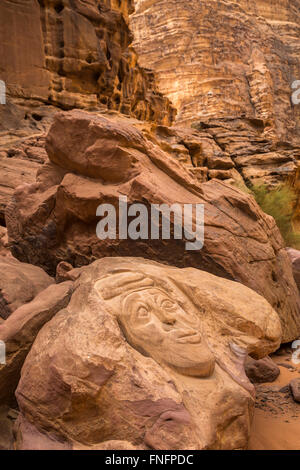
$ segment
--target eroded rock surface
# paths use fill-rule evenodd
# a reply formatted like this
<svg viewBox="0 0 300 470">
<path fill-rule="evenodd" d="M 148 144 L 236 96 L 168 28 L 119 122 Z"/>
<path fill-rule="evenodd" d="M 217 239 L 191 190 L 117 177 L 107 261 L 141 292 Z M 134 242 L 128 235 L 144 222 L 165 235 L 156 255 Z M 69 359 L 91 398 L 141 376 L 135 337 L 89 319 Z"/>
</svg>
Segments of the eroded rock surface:
<svg viewBox="0 0 300 470">
<path fill-rule="evenodd" d="M 26 263 L 21 262 L 11 256 L 0 256 L 0 317 L 4 319 L 8 318 L 12 312 L 22 305 L 29 302 L 40 292 L 55 281 L 40 268 Z"/>
<path fill-rule="evenodd" d="M 283 337 L 285 341 L 295 339 L 299 333 L 300 326 L 299 307 L 299 294 L 292 275 L 291 265 L 281 237 L 273 219 L 262 212 L 253 197 L 217 180 L 201 184 L 195 175 L 150 140 L 129 120 L 114 119 L 79 111 L 58 114 L 47 138 L 47 150 L 50 160 L 39 172 L 36 183 L 18 188 L 6 213 L 9 242 L 14 255 L 23 261 L 39 265 L 55 275 L 57 264 L 62 261 L 70 262 L 74 267 L 80 267 L 104 256 L 127 256 L 132 254 L 162 261 L 172 265 L 197 267 L 218 275 L 241 282 L 264 296 L 280 315 L 283 327 Z M 96 234 L 96 226 L 101 219 L 95 215 L 99 204 L 108 203 L 113 204 L 118 215 L 119 195 L 126 196 L 128 204 L 143 202 L 149 210 L 151 204 L 205 204 L 205 240 L 203 249 L 190 251 L 186 249 L 186 240 L 169 239 L 120 239 L 117 230 L 116 239 L 100 240 Z M 171 234 L 174 229 L 171 219 Z"/>
<path fill-rule="evenodd" d="M 293 185 L 299 196 L 300 128 L 300 106 L 293 103 L 291 95 L 297 91 L 291 85 L 299 79 L 300 23 L 299 0 L 258 0 L 254 2 L 239 0 L 220 2 L 216 0 L 201 1 L 197 0 L 136 0 L 130 24 L 134 35 L 134 45 L 142 65 L 150 65 L 156 74 L 159 88 L 171 101 L 177 109 L 176 123 L 182 125 L 194 124 L 206 128 L 223 150 L 229 154 L 238 170 L 246 182 L 271 186 L 288 181 Z M 299 197 L 295 214 L 299 226 Z"/>
<path fill-rule="evenodd" d="M 294 277 L 299 290 L 300 292 L 300 251 L 295 249 L 289 248 L 287 250 L 292 262 L 293 272 Z"/>
<path fill-rule="evenodd" d="M 0 79 L 6 83 L 8 99 L 8 107 L 6 111 L 8 117 L 21 113 L 24 105 L 48 104 L 64 108 L 104 106 L 142 119 L 170 123 L 175 113 L 168 100 L 157 91 L 152 72 L 139 67 L 136 54 L 130 46 L 132 39 L 127 23 L 129 14 L 132 10 L 132 0 L 113 1 L 51 0 L 2 0 L 0 7 Z"/>
<path fill-rule="evenodd" d="M 300 403 L 300 379 L 298 378 L 294 378 L 290 383 L 290 387 L 292 394 L 294 400 L 298 403 Z"/>
<path fill-rule="evenodd" d="M 280 373 L 280 370 L 276 363 L 269 357 L 267 357 L 257 360 L 254 359 L 249 356 L 246 360 L 245 365 L 245 371 L 247 376 L 252 383 L 261 383 L 272 382 L 276 380 Z"/>
<path fill-rule="evenodd" d="M 254 117 L 262 120 L 266 132 L 270 135 L 276 133 L 287 140 L 286 136 L 299 141 L 298 133 L 300 122 L 300 109 L 291 103 L 292 82 L 298 79 L 300 39 L 298 1 L 260 0 L 254 2 L 242 1 L 221 2 L 214 0 L 198 1 L 170 0 L 135 0 L 135 13 L 131 16 L 131 25 L 134 35 L 134 42 L 141 64 L 149 64 L 157 74 L 161 91 L 171 99 L 178 111 L 177 122 L 185 123 L 208 117 L 219 118 L 226 117 Z"/>
<path fill-rule="evenodd" d="M 0 325 L 0 340 L 4 342 L 6 350 L 6 363 L 0 365 L 0 397 L 1 403 L 5 403 L 13 401 L 14 397 L 14 393 L 20 377 L 20 372 L 26 357 L 38 333 L 44 324 L 48 322 L 58 311 L 67 306 L 72 292 L 73 283 L 69 281 L 57 285 L 53 284 L 37 294 L 33 300 L 21 306 L 14 311 L 7 320 Z"/>
<path fill-rule="evenodd" d="M 16 395 L 24 423 L 20 425 L 20 449 L 25 441 L 27 448 L 36 448 L 36 434 L 47 449 L 49 445 L 77 448 L 81 445 L 96 446 L 106 441 L 128 441 L 131 445 L 149 449 L 233 449 L 246 447 L 254 402 L 253 389 L 244 372 L 244 362 L 247 352 L 258 357 L 264 356 L 278 347 L 281 339 L 281 326 L 278 316 L 265 299 L 244 286 L 194 269 L 180 269 L 137 258 L 107 258 L 95 262 L 84 270 L 75 284 L 75 289 L 68 307 L 60 311 L 40 332 L 25 362 Z"/>
</svg>

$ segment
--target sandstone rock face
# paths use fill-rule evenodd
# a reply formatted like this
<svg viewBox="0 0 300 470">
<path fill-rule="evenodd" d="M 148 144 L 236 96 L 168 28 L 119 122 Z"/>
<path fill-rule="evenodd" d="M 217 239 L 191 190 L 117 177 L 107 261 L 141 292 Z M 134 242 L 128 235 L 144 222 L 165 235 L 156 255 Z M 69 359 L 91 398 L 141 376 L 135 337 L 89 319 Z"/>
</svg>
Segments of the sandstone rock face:
<svg viewBox="0 0 300 470">
<path fill-rule="evenodd" d="M 280 369 L 271 358 L 267 356 L 267 357 L 257 360 L 250 357 L 247 357 L 245 364 L 245 371 L 247 376 L 252 383 L 261 383 L 272 382 L 276 380 L 280 373 Z"/>
<path fill-rule="evenodd" d="M 136 54 L 130 46 L 132 37 L 127 24 L 129 14 L 132 10 L 132 0 L 112 1 L 54 0 L 2 0 L 0 7 L 0 79 L 5 81 L 8 95 L 8 115 L 15 115 L 22 112 L 22 105 L 31 101 L 34 107 L 38 103 L 50 104 L 67 109 L 77 107 L 98 107 L 102 105 L 142 119 L 170 123 L 175 113 L 168 100 L 157 91 L 152 73 L 139 67 Z"/>
<path fill-rule="evenodd" d="M 75 284 L 75 289 L 68 307 L 62 310 L 43 327 L 26 359 L 16 394 L 21 413 L 19 431 L 20 448 L 35 448 L 73 448 L 98 446 L 109 441 L 128 441 L 131 446 L 148 449 L 241 449 L 246 447 L 252 415 L 254 389 L 244 373 L 244 362 L 247 352 L 258 357 L 264 356 L 278 347 L 281 339 L 281 326 L 278 316 L 265 299 L 244 286 L 195 269 L 180 269 L 137 258 L 106 258 L 86 267 Z"/>
<path fill-rule="evenodd" d="M 73 283 L 69 281 L 57 285 L 53 284 L 42 291 L 30 302 L 16 309 L 4 323 L 0 325 L 0 340 L 4 342 L 6 347 L 6 364 L 0 365 L 0 397 L 1 403 L 10 402 L 13 398 L 20 376 L 20 372 L 26 357 L 33 343 L 35 338 L 42 326 L 52 318 L 58 311 L 67 306 L 72 292 Z"/>
<path fill-rule="evenodd" d="M 294 277 L 299 290 L 300 292 L 300 251 L 290 248 L 288 248 L 287 251 L 290 257 L 292 262 L 293 272 Z"/>
<path fill-rule="evenodd" d="M 45 273 L 41 268 L 24 263 L 22 263 L 16 259 L 10 256 L 0 256 L 0 317 L 4 319 L 8 318 L 12 312 L 22 305 L 29 302 L 40 292 L 54 282 L 52 278 Z"/>
<path fill-rule="evenodd" d="M 0 227 L 0 256 L 5 256 L 10 255 L 10 253 L 7 246 L 8 240 L 7 233 L 7 229 L 1 226 Z"/>
<path fill-rule="evenodd" d="M 134 46 L 141 64 L 149 66 L 155 71 L 160 91 L 170 98 L 178 112 L 176 122 L 181 125 L 193 124 L 204 126 L 222 148 L 233 160 L 236 168 L 247 183 L 274 185 L 287 181 L 292 184 L 299 195 L 300 135 L 300 106 L 292 103 L 293 82 L 300 79 L 299 71 L 300 31 L 300 13 L 298 0 L 258 0 L 252 3 L 245 0 L 225 2 L 214 0 L 199 1 L 171 0 L 135 0 L 135 11 L 131 17 L 131 26 L 134 36 Z M 299 227 L 300 197 L 295 210 L 295 219 Z M 225 179 L 219 171 L 214 177 Z"/>
<path fill-rule="evenodd" d="M 300 334 L 299 295 L 293 277 L 290 262 L 281 237 L 273 219 L 262 212 L 252 196 L 214 179 L 201 185 L 195 174 L 167 153 L 156 143 L 147 138 L 133 121 L 116 118 L 110 118 L 79 111 L 58 114 L 47 138 L 47 150 L 50 160 L 39 172 L 36 183 L 18 188 L 6 213 L 9 242 L 14 255 L 21 260 L 42 266 L 54 275 L 59 262 L 66 261 L 78 268 L 104 256 L 141 256 L 181 267 L 188 266 L 200 268 L 217 275 L 241 282 L 265 297 L 279 314 L 282 321 L 284 342 L 294 339 Z M 204 204 L 205 216 L 205 239 L 203 249 L 190 252 L 186 248 L 186 239 L 174 239 L 174 222 L 171 216 L 171 239 L 149 239 L 137 234 L 137 240 L 120 239 L 118 231 L 114 240 L 108 238 L 100 240 L 96 235 L 96 227 L 100 219 L 96 215 L 97 206 L 104 203 L 113 204 L 119 217 L 119 195 L 126 196 L 128 204 L 143 202 L 150 211 L 150 204 Z"/>
<path fill-rule="evenodd" d="M 236 169 L 248 185 L 254 184 L 255 185 L 264 184 L 271 188 L 276 186 L 281 183 L 287 182 L 293 186 L 299 194 L 299 188 L 297 182 L 297 175 L 299 171 L 300 153 L 299 146 L 293 146 L 289 143 L 284 142 L 271 138 L 265 134 L 263 121 L 259 119 L 247 118 L 224 118 L 220 119 L 210 119 L 206 122 L 201 122 L 195 125 L 197 129 L 204 130 L 212 136 L 216 144 L 222 149 L 223 153 L 228 154 L 232 160 Z"/>
<path fill-rule="evenodd" d="M 4 214 L 6 206 L 8 205 L 15 189 L 20 185 L 25 183 L 29 184 L 35 181 L 36 172 L 39 166 L 39 164 L 30 160 L 25 160 L 18 158 L 8 158 L 0 156 L 0 222 L 4 223 Z"/>
<path fill-rule="evenodd" d="M 160 90 L 169 97 L 178 111 L 177 122 L 186 123 L 209 118 L 239 118 L 245 116 L 262 120 L 265 133 L 270 136 L 277 136 L 282 140 L 294 139 L 299 141 L 300 108 L 291 104 L 292 82 L 299 79 L 300 21 L 299 5 L 297 0 L 259 0 L 253 3 L 243 0 L 228 2 L 209 0 L 201 2 L 194 0 L 187 2 L 183 0 L 135 0 L 135 13 L 131 16 L 131 25 L 134 35 L 134 46 L 139 56 L 140 64 L 150 66 L 157 73 Z"/>
<path fill-rule="evenodd" d="M 9 407 L 2 404 L 1 403 L 0 412 L 0 430 L 1 428 L 0 437 L 0 450 L 13 450 L 14 448 L 14 433 L 13 435 L 14 422 L 11 418 L 10 416 L 10 412 Z"/>
</svg>

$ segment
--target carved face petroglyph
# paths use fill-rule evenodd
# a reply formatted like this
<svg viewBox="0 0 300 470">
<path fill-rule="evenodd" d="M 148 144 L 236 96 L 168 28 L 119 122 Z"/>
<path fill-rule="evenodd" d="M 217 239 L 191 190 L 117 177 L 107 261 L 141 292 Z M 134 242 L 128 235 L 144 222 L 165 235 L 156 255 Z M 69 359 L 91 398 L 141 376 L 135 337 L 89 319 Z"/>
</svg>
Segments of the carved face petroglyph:
<svg viewBox="0 0 300 470">
<path fill-rule="evenodd" d="M 204 377 L 210 376 L 214 369 L 215 359 L 208 347 L 205 339 L 201 334 L 201 327 L 198 317 L 194 314 L 186 312 L 174 298 L 174 296 L 164 290 L 161 286 L 157 287 L 154 280 L 137 273 L 127 273 L 127 278 L 123 273 L 117 277 L 113 275 L 103 281 L 99 280 L 96 284 L 96 288 L 116 316 L 126 338 L 135 349 L 151 357 L 159 363 L 170 366 L 185 375 Z"/>
</svg>

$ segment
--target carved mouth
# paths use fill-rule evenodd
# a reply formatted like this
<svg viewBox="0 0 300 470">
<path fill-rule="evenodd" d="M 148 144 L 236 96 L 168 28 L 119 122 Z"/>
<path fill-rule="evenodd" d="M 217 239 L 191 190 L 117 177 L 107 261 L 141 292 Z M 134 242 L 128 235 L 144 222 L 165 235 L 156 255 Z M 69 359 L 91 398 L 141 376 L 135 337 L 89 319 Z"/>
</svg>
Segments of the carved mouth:
<svg viewBox="0 0 300 470">
<path fill-rule="evenodd" d="M 201 341 L 201 334 L 198 332 L 194 330 L 190 329 L 177 329 L 179 330 L 174 330 L 170 332 L 170 337 L 171 335 L 172 339 L 179 343 L 191 343 L 193 344 L 202 342 Z"/>
</svg>

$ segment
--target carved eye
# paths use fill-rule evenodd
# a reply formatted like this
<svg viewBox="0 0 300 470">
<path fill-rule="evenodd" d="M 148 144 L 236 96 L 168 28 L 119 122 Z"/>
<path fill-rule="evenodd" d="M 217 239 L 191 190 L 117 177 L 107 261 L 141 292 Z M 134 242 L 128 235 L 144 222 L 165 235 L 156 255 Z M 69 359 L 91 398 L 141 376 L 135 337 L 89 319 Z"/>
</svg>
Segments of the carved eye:
<svg viewBox="0 0 300 470">
<path fill-rule="evenodd" d="M 143 318 L 147 318 L 149 317 L 149 313 L 146 307 L 144 306 L 140 306 L 137 311 L 137 317 L 143 319 Z"/>
<path fill-rule="evenodd" d="M 161 307 L 167 310 L 174 309 L 176 307 L 176 303 L 170 300 L 166 299 L 161 302 Z"/>
</svg>

